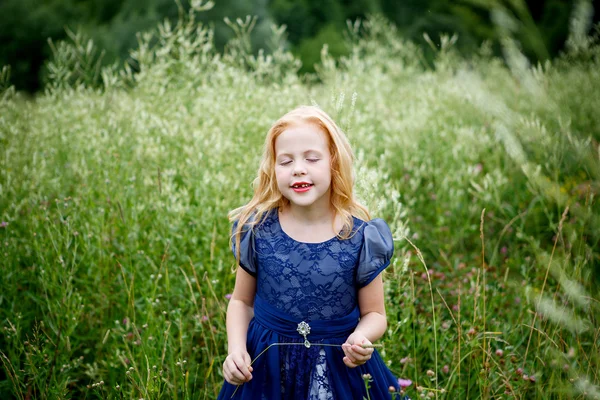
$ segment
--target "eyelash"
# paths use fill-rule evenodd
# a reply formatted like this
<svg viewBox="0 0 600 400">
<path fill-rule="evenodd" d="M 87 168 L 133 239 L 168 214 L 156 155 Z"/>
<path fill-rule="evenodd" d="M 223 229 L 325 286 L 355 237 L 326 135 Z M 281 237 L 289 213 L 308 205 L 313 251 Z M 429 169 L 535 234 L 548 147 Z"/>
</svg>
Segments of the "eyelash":
<svg viewBox="0 0 600 400">
<path fill-rule="evenodd" d="M 289 164 L 293 161 L 289 160 L 288 161 L 284 161 L 279 164 L 282 166 L 284 166 Z M 321 160 L 319 159 L 305 159 L 311 163 L 315 163 Z"/>
</svg>

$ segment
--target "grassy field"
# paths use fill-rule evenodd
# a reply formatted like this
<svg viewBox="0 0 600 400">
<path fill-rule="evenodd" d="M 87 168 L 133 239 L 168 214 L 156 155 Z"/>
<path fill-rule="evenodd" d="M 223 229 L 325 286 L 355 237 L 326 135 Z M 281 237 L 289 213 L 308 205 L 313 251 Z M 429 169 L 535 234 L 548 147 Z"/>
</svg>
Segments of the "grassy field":
<svg viewBox="0 0 600 400">
<path fill-rule="evenodd" d="M 504 42 L 505 62 L 492 56 L 486 46 L 466 60 L 453 50 L 454 37 L 443 37 L 432 64 L 414 44 L 398 39 L 393 26 L 375 17 L 349 28 L 350 57 L 335 62 L 324 48 L 316 76 L 297 77 L 298 61 L 284 49 L 284 30 L 273 28 L 273 47 L 268 54 L 249 55 L 247 35 L 251 20 L 234 22 L 238 35 L 220 55 L 213 49 L 210 29 L 196 24 L 193 13 L 182 16 L 178 26 L 161 25 L 155 32 L 141 34 L 133 68 L 97 67 L 98 51 L 79 35 L 55 45 L 47 89 L 34 99 L 25 99 L 11 88 L 4 69 L 0 83 L 0 399 L 64 398 L 213 399 L 222 384 L 221 365 L 226 355 L 225 310 L 234 280 L 234 260 L 229 249 L 227 212 L 249 200 L 264 136 L 273 121 L 298 104 L 318 104 L 333 116 L 349 136 L 356 153 L 356 193 L 375 215 L 389 222 L 396 240 L 396 256 L 384 276 L 389 326 L 382 353 L 395 375 L 413 381 L 406 391 L 412 398 L 600 399 L 600 208 L 597 197 L 600 192 L 600 49 L 597 38 L 587 36 L 585 23 L 575 19 L 567 52 L 557 60 L 530 67 L 508 36 Z"/>
</svg>

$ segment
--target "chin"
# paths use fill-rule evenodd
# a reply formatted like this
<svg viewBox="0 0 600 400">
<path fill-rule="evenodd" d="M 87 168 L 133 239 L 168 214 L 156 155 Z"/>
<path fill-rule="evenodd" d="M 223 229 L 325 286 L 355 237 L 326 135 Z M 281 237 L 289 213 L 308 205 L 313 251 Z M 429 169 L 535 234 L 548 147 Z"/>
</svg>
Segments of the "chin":
<svg viewBox="0 0 600 400">
<path fill-rule="evenodd" d="M 288 197 L 287 196 L 288 202 L 289 200 L 290 205 L 302 207 L 306 207 L 311 205 L 315 202 L 311 201 L 298 201 L 295 199 Z"/>
<path fill-rule="evenodd" d="M 298 199 L 293 197 L 295 196 L 287 196 L 283 196 L 288 200 L 289 204 L 289 205 L 297 207 L 306 207 L 310 206 L 314 204 L 314 200 L 302 199 Z"/>
</svg>

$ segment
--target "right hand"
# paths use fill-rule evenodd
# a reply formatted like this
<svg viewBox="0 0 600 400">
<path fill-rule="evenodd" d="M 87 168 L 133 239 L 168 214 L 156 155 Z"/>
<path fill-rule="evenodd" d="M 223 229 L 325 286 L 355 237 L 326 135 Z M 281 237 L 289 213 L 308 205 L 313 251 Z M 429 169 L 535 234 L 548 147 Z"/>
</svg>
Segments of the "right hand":
<svg viewBox="0 0 600 400">
<path fill-rule="evenodd" d="M 252 373 L 253 369 L 250 365 L 251 361 L 250 355 L 245 351 L 236 351 L 238 352 L 233 352 L 228 355 L 223 365 L 223 371 L 226 381 L 234 385 L 239 385 L 249 381 L 252 379 Z"/>
</svg>

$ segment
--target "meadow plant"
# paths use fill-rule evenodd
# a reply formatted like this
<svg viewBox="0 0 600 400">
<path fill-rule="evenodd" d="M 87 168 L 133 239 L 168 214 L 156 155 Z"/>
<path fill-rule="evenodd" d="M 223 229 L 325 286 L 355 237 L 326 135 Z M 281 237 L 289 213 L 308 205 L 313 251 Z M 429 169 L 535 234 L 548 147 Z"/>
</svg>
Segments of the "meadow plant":
<svg viewBox="0 0 600 400">
<path fill-rule="evenodd" d="M 226 354 L 225 309 L 234 280 L 227 212 L 248 201 L 264 135 L 274 119 L 299 104 L 318 104 L 333 116 L 347 132 L 357 154 L 356 176 L 358 197 L 391 226 L 396 242 L 396 256 L 385 280 L 389 327 L 381 354 L 401 381 L 402 392 L 389 395 L 433 398 L 598 398 L 600 381 L 599 267 L 600 115 L 600 48 L 597 37 L 589 34 L 589 8 L 581 1 L 574 12 L 572 35 L 564 56 L 540 65 L 530 66 L 506 32 L 505 61 L 492 56 L 487 46 L 467 60 L 453 50 L 457 37 L 445 36 L 432 66 L 415 44 L 399 39 L 396 28 L 378 16 L 349 25 L 349 56 L 334 61 L 325 47 L 315 76 L 299 78 L 299 62 L 285 47 L 285 27 L 273 27 L 272 48 L 252 54 L 246 42 L 254 19 L 228 21 L 236 36 L 222 55 L 215 50 L 211 28 L 198 22 L 195 14 L 212 4 L 196 1 L 174 26 L 165 21 L 153 31 L 142 33 L 127 65 L 99 67 L 100 50 L 76 32 L 69 41 L 53 44 L 54 59 L 47 65 L 47 90 L 33 99 L 25 99 L 10 86 L 7 67 L 0 74 L 0 398 L 110 398 L 179 399 L 214 398 L 223 380 L 221 366 Z M 511 16 L 498 10 L 497 23 L 510 23 Z"/>
</svg>

